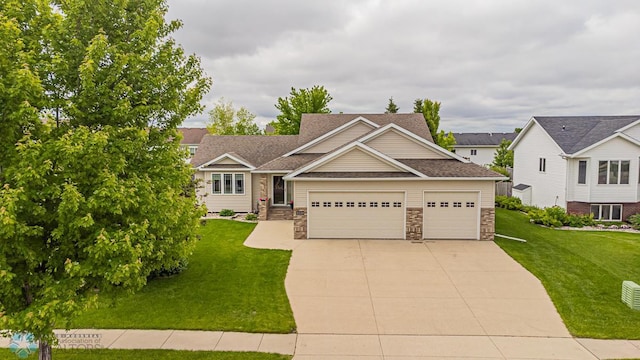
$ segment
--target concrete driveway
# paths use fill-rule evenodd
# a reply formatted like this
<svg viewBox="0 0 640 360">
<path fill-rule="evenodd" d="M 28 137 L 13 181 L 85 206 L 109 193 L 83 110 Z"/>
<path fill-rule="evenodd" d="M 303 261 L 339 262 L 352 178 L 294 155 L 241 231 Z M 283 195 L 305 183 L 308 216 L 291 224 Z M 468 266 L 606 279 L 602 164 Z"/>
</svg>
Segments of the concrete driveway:
<svg viewBox="0 0 640 360">
<path fill-rule="evenodd" d="M 540 282 L 492 242 L 466 241 L 430 241 L 422 243 L 387 240 L 309 240 L 299 242 L 294 250 L 285 283 L 298 327 L 298 332 L 306 334 L 379 334 L 402 335 L 487 335 L 553 337 L 571 337 Z"/>
</svg>

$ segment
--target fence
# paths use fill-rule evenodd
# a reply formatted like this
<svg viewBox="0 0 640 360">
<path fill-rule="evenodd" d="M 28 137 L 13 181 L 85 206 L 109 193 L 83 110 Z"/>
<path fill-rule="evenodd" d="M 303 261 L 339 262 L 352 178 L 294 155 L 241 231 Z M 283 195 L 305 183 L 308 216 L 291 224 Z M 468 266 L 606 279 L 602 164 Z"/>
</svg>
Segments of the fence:
<svg viewBox="0 0 640 360">
<path fill-rule="evenodd" d="M 495 185 L 495 193 L 496 195 L 507 196 L 512 196 L 512 192 L 513 182 L 510 182 L 505 181 L 501 182 L 497 182 Z"/>
</svg>

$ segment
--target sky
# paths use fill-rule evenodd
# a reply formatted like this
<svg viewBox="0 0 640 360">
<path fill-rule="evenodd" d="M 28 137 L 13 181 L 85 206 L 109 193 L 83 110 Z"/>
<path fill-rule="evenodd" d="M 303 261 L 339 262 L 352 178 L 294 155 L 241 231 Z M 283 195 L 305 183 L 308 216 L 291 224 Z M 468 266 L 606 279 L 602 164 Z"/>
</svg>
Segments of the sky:
<svg viewBox="0 0 640 360">
<path fill-rule="evenodd" d="M 185 25 L 173 35 L 186 52 L 200 57 L 204 70 L 213 80 L 212 90 L 202 99 L 207 111 L 185 121 L 182 126 L 199 127 L 206 125 L 209 110 L 222 98 L 233 103 L 236 108 L 243 106 L 256 115 L 256 121 L 262 126 L 275 119 L 279 112 L 275 107 L 278 98 L 288 96 L 291 88 L 309 88 L 315 85 L 323 85 L 334 99 L 328 104 L 333 113 L 383 113 L 391 96 L 401 113 L 412 112 L 414 99 L 427 98 L 441 103 L 440 129 L 456 132 L 508 132 L 523 125 L 534 115 L 615 115 L 640 114 L 640 1 L 635 0 L 344 0 L 168 0 L 168 19 L 181 19 Z"/>
</svg>

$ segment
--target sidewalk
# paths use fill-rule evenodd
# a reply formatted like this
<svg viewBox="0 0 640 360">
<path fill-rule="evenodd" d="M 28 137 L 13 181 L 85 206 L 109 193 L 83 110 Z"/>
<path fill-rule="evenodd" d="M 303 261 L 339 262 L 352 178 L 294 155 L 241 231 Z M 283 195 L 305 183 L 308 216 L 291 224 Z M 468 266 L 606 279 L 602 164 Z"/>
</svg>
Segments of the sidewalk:
<svg viewBox="0 0 640 360">
<path fill-rule="evenodd" d="M 156 330 L 123 330 L 80 329 L 67 332 L 57 330 L 60 340 L 60 347 L 75 348 L 88 348 L 97 347 L 113 349 L 166 349 L 181 350 L 255 352 L 276 353 L 295 356 L 293 360 L 309 360 L 357 358 L 364 360 L 376 360 L 452 358 L 515 359 L 559 359 L 570 360 L 601 359 L 640 359 L 640 340 L 613 340 L 579 339 L 559 337 L 463 336 L 409 335 L 346 335 L 324 334 L 264 334 L 211 331 Z M 0 347 L 8 347 L 9 339 L 1 338 Z"/>
</svg>

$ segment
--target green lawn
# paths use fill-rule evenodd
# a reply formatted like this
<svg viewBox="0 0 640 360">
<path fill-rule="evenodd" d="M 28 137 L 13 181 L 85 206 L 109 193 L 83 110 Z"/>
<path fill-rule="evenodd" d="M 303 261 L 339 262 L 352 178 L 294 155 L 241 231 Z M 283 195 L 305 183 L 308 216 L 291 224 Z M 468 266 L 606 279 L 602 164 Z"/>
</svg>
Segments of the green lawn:
<svg viewBox="0 0 640 360">
<path fill-rule="evenodd" d="M 580 337 L 607 338 L 640 339 L 640 311 L 630 309 L 621 300 L 621 288 L 623 280 L 631 280 L 640 284 L 640 235 L 631 233 L 592 231 L 567 231 L 550 229 L 530 224 L 525 214 L 496 208 L 496 233 L 526 239 L 528 243 L 520 243 L 515 241 L 496 238 L 496 243 L 532 273 L 541 280 L 565 323 L 572 335 Z"/>
<path fill-rule="evenodd" d="M 224 220 L 211 220 L 199 230 L 202 238 L 199 242 L 186 270 L 181 274 L 168 278 L 154 280 L 138 293 L 120 300 L 114 306 L 105 300 L 98 309 L 90 310 L 71 324 L 75 328 L 195 329 L 252 332 L 287 333 L 295 331 L 295 323 L 284 286 L 284 280 L 291 255 L 291 251 L 254 249 L 243 246 L 243 242 L 254 228 L 255 224 Z"/>
<path fill-rule="evenodd" d="M 216 352 L 194 351 L 156 350 L 118 350 L 114 349 L 86 350 L 66 350 L 54 349 L 52 355 L 53 360 L 136 360 L 143 359 L 166 360 L 289 360 L 293 357 L 286 355 L 271 354 L 250 352 Z M 0 359 L 20 359 L 8 349 L 0 349 Z M 37 359 L 37 354 L 32 354 L 26 359 Z"/>
</svg>

